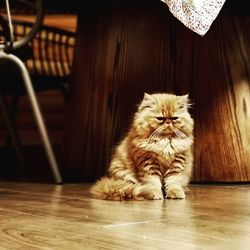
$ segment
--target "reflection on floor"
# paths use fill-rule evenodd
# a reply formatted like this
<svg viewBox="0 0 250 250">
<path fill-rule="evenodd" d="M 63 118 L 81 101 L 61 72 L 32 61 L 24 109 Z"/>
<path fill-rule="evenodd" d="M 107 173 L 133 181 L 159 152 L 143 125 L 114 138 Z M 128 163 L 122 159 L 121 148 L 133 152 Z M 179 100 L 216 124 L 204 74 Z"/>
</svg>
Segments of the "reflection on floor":
<svg viewBox="0 0 250 250">
<path fill-rule="evenodd" d="M 129 201 L 115 202 L 90 199 L 88 195 L 89 184 L 66 184 L 62 185 L 0 182 L 0 218 L 1 222 L 0 247 L 4 249 L 144 249 L 237 249 L 241 250 L 248 249 L 250 242 L 250 185 L 226 186 L 204 185 L 192 185 L 188 194 L 186 200 Z"/>
</svg>

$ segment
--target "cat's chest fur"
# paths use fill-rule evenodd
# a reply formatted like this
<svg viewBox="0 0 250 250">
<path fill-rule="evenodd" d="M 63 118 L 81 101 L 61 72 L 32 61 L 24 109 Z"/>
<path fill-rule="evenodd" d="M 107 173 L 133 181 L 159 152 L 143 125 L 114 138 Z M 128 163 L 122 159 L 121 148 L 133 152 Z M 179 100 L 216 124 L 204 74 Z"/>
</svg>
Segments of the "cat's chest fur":
<svg viewBox="0 0 250 250">
<path fill-rule="evenodd" d="M 175 156 L 176 152 L 176 151 L 172 146 L 171 141 L 168 139 L 160 139 L 162 140 L 157 140 L 159 141 L 149 143 L 147 147 L 147 150 L 151 151 L 168 160 Z"/>
<path fill-rule="evenodd" d="M 182 152 L 188 150 L 192 144 L 192 140 L 191 138 L 179 139 L 173 139 L 163 138 L 158 140 L 150 142 L 146 141 L 142 141 L 139 143 L 139 147 L 144 148 L 145 152 L 152 152 L 156 154 L 161 158 L 163 162 L 169 163 L 170 162 L 175 158 L 177 154 Z"/>
</svg>

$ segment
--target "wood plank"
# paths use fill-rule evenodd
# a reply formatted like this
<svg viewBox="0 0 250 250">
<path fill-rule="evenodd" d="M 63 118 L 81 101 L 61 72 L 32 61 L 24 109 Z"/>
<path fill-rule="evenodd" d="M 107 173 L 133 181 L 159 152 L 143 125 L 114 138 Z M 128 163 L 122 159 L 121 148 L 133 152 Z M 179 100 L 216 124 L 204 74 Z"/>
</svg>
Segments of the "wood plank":
<svg viewBox="0 0 250 250">
<path fill-rule="evenodd" d="M 34 249 L 143 249 L 199 249 L 217 249 L 222 247 L 226 249 L 248 249 L 250 242 L 250 221 L 249 217 L 250 205 L 250 185 L 232 186 L 226 186 L 192 185 L 188 194 L 186 200 L 144 201 L 136 201 L 114 202 L 91 199 L 88 195 L 89 184 L 67 184 L 62 186 L 46 184 L 14 183 L 0 182 L 0 247 L 6 249 L 24 248 Z"/>
<path fill-rule="evenodd" d="M 250 181 L 250 132 L 249 128 L 250 120 L 250 52 L 250 37 L 248 33 L 245 29 L 250 30 L 250 16 L 234 16 L 224 11 L 218 19 L 216 23 L 204 41 L 195 41 L 197 45 L 195 60 L 196 68 L 192 91 L 194 95 L 196 126 L 196 158 L 195 179 L 202 181 Z"/>
<path fill-rule="evenodd" d="M 59 28 L 63 28 L 63 29 L 75 32 L 76 30 L 77 20 L 77 16 L 73 14 L 46 14 L 44 18 L 43 24 L 53 27 Z M 30 15 L 22 16 L 24 15 L 13 15 L 13 19 L 15 20 L 23 21 L 34 22 L 35 19 L 34 16 Z"/>
</svg>

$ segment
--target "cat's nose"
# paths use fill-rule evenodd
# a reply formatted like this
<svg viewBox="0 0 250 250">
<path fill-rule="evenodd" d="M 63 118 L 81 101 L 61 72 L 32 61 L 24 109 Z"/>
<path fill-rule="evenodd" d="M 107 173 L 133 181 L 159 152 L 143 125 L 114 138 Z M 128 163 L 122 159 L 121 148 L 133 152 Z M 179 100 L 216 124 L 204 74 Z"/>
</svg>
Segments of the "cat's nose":
<svg viewBox="0 0 250 250">
<path fill-rule="evenodd" d="M 172 122 L 171 119 L 167 119 L 166 118 L 165 123 L 170 124 Z"/>
</svg>

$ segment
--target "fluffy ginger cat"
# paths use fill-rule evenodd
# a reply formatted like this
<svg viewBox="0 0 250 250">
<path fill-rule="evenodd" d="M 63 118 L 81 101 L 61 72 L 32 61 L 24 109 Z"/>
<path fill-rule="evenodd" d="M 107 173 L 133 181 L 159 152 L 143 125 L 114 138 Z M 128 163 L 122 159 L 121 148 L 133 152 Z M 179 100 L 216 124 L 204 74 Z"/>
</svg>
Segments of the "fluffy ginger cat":
<svg viewBox="0 0 250 250">
<path fill-rule="evenodd" d="M 185 187 L 189 183 L 190 177 L 192 171 L 193 159 L 192 147 L 193 143 L 193 127 L 194 123 L 188 111 L 190 105 L 188 95 L 180 96 L 165 93 L 149 94 L 144 93 L 144 98 L 134 116 L 132 124 L 126 136 L 116 148 L 110 165 L 108 171 L 108 175 L 96 182 L 89 192 L 95 198 L 109 200 L 133 200 L 156 199 L 170 198 L 171 199 L 180 199 L 185 198 Z"/>
</svg>

